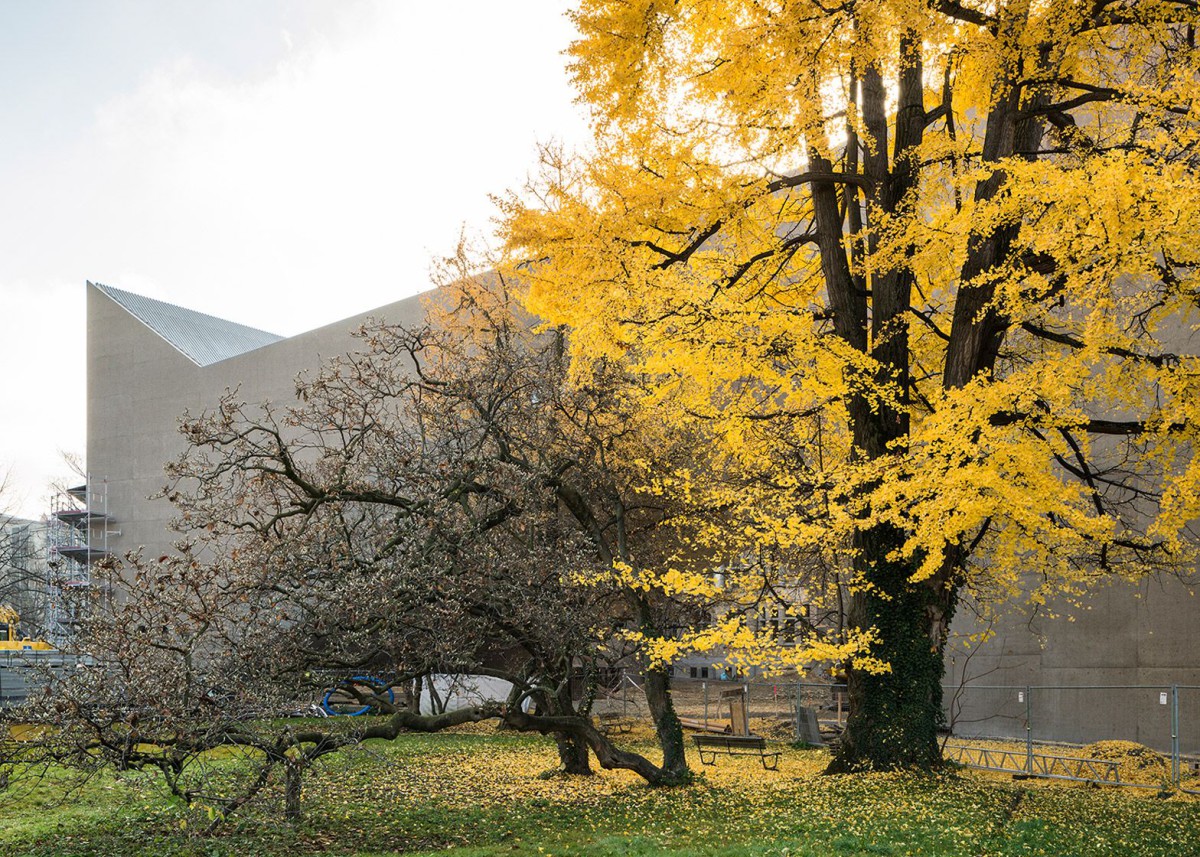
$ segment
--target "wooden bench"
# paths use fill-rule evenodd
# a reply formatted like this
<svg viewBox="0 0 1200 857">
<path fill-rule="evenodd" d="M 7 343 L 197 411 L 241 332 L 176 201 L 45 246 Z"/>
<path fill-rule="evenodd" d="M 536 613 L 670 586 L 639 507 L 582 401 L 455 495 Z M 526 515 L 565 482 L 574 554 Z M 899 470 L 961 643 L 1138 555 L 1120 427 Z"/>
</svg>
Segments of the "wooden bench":
<svg viewBox="0 0 1200 857">
<path fill-rule="evenodd" d="M 597 715 L 598 728 L 601 733 L 606 735 L 615 734 L 627 734 L 631 732 L 634 724 L 634 720 L 616 712 L 607 712 Z"/>
<path fill-rule="evenodd" d="M 776 770 L 781 753 L 777 751 L 767 752 L 765 739 L 760 736 L 741 736 L 704 734 L 692 736 L 703 764 L 714 765 L 718 754 L 734 755 L 758 756 L 766 770 Z"/>
</svg>

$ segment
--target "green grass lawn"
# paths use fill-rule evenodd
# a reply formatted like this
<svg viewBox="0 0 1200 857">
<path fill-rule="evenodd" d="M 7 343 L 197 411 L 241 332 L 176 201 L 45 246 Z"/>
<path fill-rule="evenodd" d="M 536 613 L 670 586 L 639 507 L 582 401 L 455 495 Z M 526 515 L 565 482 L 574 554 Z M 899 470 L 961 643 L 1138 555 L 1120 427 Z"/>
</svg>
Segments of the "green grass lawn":
<svg viewBox="0 0 1200 857">
<path fill-rule="evenodd" d="M 203 804 L 188 808 L 173 803 L 150 775 L 98 776 L 73 789 L 66 775 L 55 775 L 34 786 L 18 782 L 0 793 L 0 855 L 269 855 L 332 854 L 361 856 L 406 853 L 460 857 L 579 855 L 606 857 L 613 855 L 705 855 L 709 857 L 868 855 L 1042 855 L 1200 857 L 1200 800 L 1179 796 L 1162 799 L 1149 792 L 1010 780 L 970 773 L 932 777 L 893 774 L 846 777 L 821 777 L 825 752 L 786 750 L 779 772 L 765 772 L 755 759 L 730 758 L 706 768 L 692 787 L 652 790 L 630 775 L 608 771 L 587 779 L 539 775 L 555 766 L 556 756 L 548 739 L 475 731 L 412 737 L 334 758 L 309 774 L 304 791 L 305 821 L 293 827 L 278 819 L 279 790 L 210 837 L 199 833 L 208 817 Z"/>
</svg>

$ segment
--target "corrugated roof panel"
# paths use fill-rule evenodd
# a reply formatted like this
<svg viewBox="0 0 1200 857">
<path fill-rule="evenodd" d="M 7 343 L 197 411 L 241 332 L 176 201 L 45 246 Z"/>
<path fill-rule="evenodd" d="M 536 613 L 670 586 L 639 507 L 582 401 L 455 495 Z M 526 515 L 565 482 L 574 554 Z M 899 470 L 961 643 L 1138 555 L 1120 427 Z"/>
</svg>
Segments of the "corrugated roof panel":
<svg viewBox="0 0 1200 857">
<path fill-rule="evenodd" d="M 138 319 L 193 362 L 200 366 L 207 366 L 279 341 L 284 337 L 115 288 L 96 283 L 95 287 Z"/>
</svg>

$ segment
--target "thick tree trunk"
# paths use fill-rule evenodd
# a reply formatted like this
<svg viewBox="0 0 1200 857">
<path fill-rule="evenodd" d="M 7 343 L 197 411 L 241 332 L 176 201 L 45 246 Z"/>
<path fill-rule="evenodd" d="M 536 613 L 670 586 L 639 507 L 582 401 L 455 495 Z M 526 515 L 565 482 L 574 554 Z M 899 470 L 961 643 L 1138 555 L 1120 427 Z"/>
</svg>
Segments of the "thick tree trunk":
<svg viewBox="0 0 1200 857">
<path fill-rule="evenodd" d="M 890 672 L 874 675 L 854 667 L 848 671 L 849 719 L 838 750 L 826 772 L 833 773 L 913 767 L 928 769 L 938 767 L 942 761 L 937 732 L 944 721 L 941 682 L 944 670 L 944 644 L 955 601 L 955 589 L 943 582 L 909 583 L 913 565 L 906 562 L 890 562 L 884 559 L 902 536 L 898 530 L 881 526 L 866 531 L 859 537 L 861 554 L 870 566 L 862 571 L 873 588 L 856 592 L 851 599 L 849 621 L 853 628 L 875 628 L 879 642 L 872 647 L 872 654 L 890 665 Z"/>
<path fill-rule="evenodd" d="M 663 754 L 662 768 L 666 778 L 682 781 L 691 776 L 686 758 L 684 737 L 682 727 L 673 705 L 670 692 L 670 679 L 666 667 L 648 669 L 645 676 L 645 694 Z"/>
<path fill-rule="evenodd" d="M 574 735 L 559 733 L 555 737 L 563 773 L 575 775 L 591 775 L 593 772 L 590 765 L 589 749 L 585 741 Z M 565 681 L 559 688 L 554 700 L 555 714 L 580 714 L 576 710 L 572 694 L 570 681 Z"/>
<path fill-rule="evenodd" d="M 589 776 L 593 774 L 590 764 L 589 750 L 586 742 L 574 736 L 557 733 L 555 737 L 561 766 L 564 773 L 574 775 Z"/>
</svg>

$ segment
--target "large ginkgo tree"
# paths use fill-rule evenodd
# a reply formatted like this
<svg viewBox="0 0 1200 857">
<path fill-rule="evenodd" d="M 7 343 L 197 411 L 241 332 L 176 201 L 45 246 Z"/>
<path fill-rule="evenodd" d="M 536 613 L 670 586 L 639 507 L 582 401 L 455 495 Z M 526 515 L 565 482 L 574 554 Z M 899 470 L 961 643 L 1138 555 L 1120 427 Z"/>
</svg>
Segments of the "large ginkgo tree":
<svg viewBox="0 0 1200 857">
<path fill-rule="evenodd" d="M 566 326 L 577 366 L 619 361 L 642 386 L 641 402 L 663 420 L 704 421 L 706 444 L 691 467 L 648 488 L 701 496 L 738 535 L 744 548 L 721 568 L 727 593 L 764 575 L 762 555 L 809 558 L 771 566 L 780 583 L 817 565 L 838 570 L 844 591 L 851 716 L 833 770 L 937 765 L 944 649 L 954 608 L 966 597 L 1044 599 L 1083 591 L 1099 578 L 1189 567 L 1194 558 L 1189 523 L 1200 515 L 1198 307 L 1200 71 L 1195 0 L 583 0 L 570 65 L 580 99 L 592 111 L 594 140 L 585 154 L 547 148 L 528 187 L 500 202 L 508 258 L 529 286 L 528 307 L 547 322 Z M 718 616 L 706 644 L 763 630 L 744 613 Z"/>
</svg>

